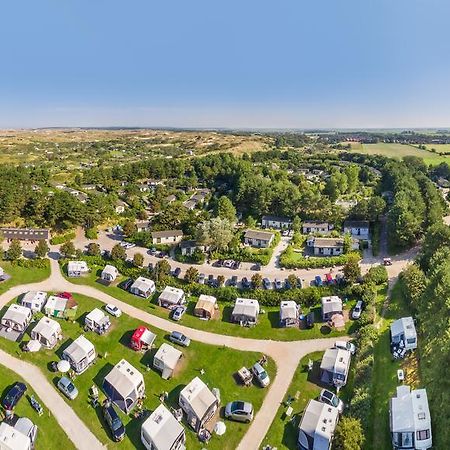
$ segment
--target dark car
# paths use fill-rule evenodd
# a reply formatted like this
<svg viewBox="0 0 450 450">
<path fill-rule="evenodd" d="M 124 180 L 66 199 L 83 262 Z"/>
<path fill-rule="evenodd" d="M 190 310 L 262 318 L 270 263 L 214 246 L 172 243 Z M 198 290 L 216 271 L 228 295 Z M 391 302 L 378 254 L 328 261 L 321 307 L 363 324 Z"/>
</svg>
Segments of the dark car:
<svg viewBox="0 0 450 450">
<path fill-rule="evenodd" d="M 223 262 L 225 262 L 221 259 L 219 260 L 218 260 L 212 265 L 215 267 L 221 267 L 223 266 Z"/>
<path fill-rule="evenodd" d="M 315 321 L 314 317 L 314 313 L 313 312 L 309 312 L 306 317 L 306 327 L 309 328 L 313 328 L 314 326 Z"/>
<path fill-rule="evenodd" d="M 315 284 L 318 288 L 319 287 L 323 286 L 323 281 L 321 276 L 319 275 L 318 274 L 315 278 Z"/>
<path fill-rule="evenodd" d="M 239 269 L 241 265 L 242 264 L 238 261 L 234 261 L 232 267 L 234 269 Z"/>
<path fill-rule="evenodd" d="M 260 271 L 261 269 L 261 264 L 259 263 L 254 264 L 251 268 L 251 270 Z"/>
<path fill-rule="evenodd" d="M 245 277 L 243 277 L 241 281 L 242 287 L 244 289 L 249 289 L 251 286 L 251 282 Z"/>
<path fill-rule="evenodd" d="M 3 407 L 7 410 L 13 410 L 26 391 L 27 389 L 26 385 L 20 382 L 16 382 L 12 388 L 8 392 L 2 402 Z"/>
<path fill-rule="evenodd" d="M 181 272 L 181 268 L 179 267 L 178 267 L 174 270 L 173 275 L 178 278 L 180 276 Z"/>
<path fill-rule="evenodd" d="M 263 285 L 265 289 L 271 289 L 272 285 L 272 283 L 268 278 L 264 278 L 263 281 Z"/>
<path fill-rule="evenodd" d="M 103 406 L 103 416 L 111 432 L 114 441 L 118 442 L 124 438 L 125 434 L 125 428 L 119 416 L 111 402 L 106 401 Z"/>
<path fill-rule="evenodd" d="M 150 273 L 154 270 L 154 266 L 153 263 L 150 262 L 148 265 L 148 272 Z"/>
<path fill-rule="evenodd" d="M 209 274 L 208 276 L 207 283 L 209 286 L 213 286 L 214 284 L 214 276 L 213 274 Z"/>
<path fill-rule="evenodd" d="M 234 277 L 233 275 L 229 281 L 229 285 L 234 287 L 237 286 L 238 278 L 238 277 L 234 275 Z"/>
<path fill-rule="evenodd" d="M 128 291 L 132 284 L 133 284 L 133 280 L 132 279 L 128 279 L 124 281 L 120 284 L 120 286 L 123 290 Z"/>
<path fill-rule="evenodd" d="M 153 256 L 156 255 L 157 251 L 156 248 L 151 248 L 148 250 L 148 254 Z"/>
</svg>

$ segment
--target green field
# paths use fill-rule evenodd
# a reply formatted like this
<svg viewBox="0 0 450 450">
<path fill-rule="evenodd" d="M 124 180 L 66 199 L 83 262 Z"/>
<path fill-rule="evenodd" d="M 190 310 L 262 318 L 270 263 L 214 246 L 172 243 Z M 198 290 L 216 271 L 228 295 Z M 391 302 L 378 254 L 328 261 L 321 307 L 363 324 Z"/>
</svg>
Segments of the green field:
<svg viewBox="0 0 450 450">
<path fill-rule="evenodd" d="M 431 150 L 430 151 L 434 149 L 437 153 L 445 153 L 450 152 L 450 144 L 429 144 L 431 145 L 426 145 L 427 150 Z"/>
<path fill-rule="evenodd" d="M 0 261 L 0 267 L 3 268 L 4 272 L 12 278 L 0 283 L 0 294 L 6 291 L 12 287 L 19 285 L 32 283 L 36 283 L 44 280 L 50 276 L 50 266 L 43 268 L 25 268 L 7 261 Z"/>
</svg>

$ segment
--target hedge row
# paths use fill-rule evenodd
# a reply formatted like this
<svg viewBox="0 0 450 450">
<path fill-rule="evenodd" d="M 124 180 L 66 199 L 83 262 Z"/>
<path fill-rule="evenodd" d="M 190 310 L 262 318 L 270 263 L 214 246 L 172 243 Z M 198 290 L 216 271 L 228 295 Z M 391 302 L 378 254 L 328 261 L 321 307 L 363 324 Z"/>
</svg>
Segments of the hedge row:
<svg viewBox="0 0 450 450">
<path fill-rule="evenodd" d="M 48 258 L 36 259 L 26 259 L 22 258 L 15 261 L 11 261 L 11 265 L 17 265 L 17 266 L 29 269 L 32 268 L 41 269 L 50 268 L 50 262 Z"/>
<path fill-rule="evenodd" d="M 338 256 L 310 257 L 299 256 L 295 253 L 296 257 L 294 259 L 294 250 L 292 246 L 288 246 L 286 250 L 282 254 L 280 257 L 280 266 L 290 269 L 320 268 L 344 265 L 348 260 L 349 256 L 358 252 L 350 252 L 350 253 Z"/>
<path fill-rule="evenodd" d="M 65 233 L 67 234 L 53 236 L 50 240 L 50 244 L 55 245 L 62 244 L 69 241 L 73 240 L 76 236 L 75 232 L 71 232 L 69 233 Z"/>
</svg>

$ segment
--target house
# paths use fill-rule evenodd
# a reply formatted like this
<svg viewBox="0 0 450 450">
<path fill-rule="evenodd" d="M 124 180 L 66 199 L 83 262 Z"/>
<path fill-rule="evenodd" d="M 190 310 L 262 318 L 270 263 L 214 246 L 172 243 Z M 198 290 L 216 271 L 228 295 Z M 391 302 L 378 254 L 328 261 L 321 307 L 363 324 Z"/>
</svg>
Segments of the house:
<svg viewBox="0 0 450 450">
<path fill-rule="evenodd" d="M 32 340 L 38 341 L 41 345 L 43 347 L 50 349 L 54 348 L 57 343 L 62 337 L 62 332 L 60 324 L 56 321 L 47 317 L 42 317 L 37 324 L 33 329 L 30 334 Z"/>
<path fill-rule="evenodd" d="M 256 324 L 258 320 L 258 316 L 260 311 L 259 303 L 256 299 L 241 298 L 237 298 L 232 312 L 231 319 L 232 322 L 243 324 Z"/>
<path fill-rule="evenodd" d="M 69 277 L 79 277 L 89 272 L 88 264 L 84 261 L 69 261 L 68 264 L 67 268 L 67 272 Z"/>
<path fill-rule="evenodd" d="M 341 387 L 346 384 L 350 366 L 351 358 L 351 353 L 347 350 L 339 348 L 332 348 L 326 350 L 321 362 L 320 368 L 321 372 L 321 381 L 327 384 L 337 387 Z"/>
<path fill-rule="evenodd" d="M 115 210 L 116 214 L 123 214 L 128 206 L 126 203 L 120 200 L 118 200 L 115 204 Z"/>
<path fill-rule="evenodd" d="M 185 294 L 182 289 L 176 288 L 170 286 L 166 286 L 159 296 L 158 301 L 159 306 L 163 307 L 168 308 L 185 303 Z"/>
<path fill-rule="evenodd" d="M 126 415 L 134 408 L 138 401 L 145 396 L 145 384 L 143 376 L 140 372 L 124 359 L 117 363 L 104 379 L 102 386 L 105 393 L 112 403 L 115 403 Z"/>
<path fill-rule="evenodd" d="M 8 241 L 15 239 L 29 241 L 50 240 L 50 229 L 25 228 L 18 228 L 4 227 L 0 229 L 0 236 L 4 239 Z"/>
<path fill-rule="evenodd" d="M 322 234 L 327 234 L 334 228 L 333 225 L 327 222 L 308 220 L 310 221 L 304 221 L 302 225 L 302 234 L 313 234 L 317 233 Z"/>
<path fill-rule="evenodd" d="M 130 292 L 135 295 L 145 298 L 150 297 L 154 293 L 156 288 L 153 280 L 148 279 L 144 277 L 138 277 L 133 283 L 130 288 Z"/>
<path fill-rule="evenodd" d="M 137 232 L 145 232 L 150 230 L 150 222 L 147 220 L 143 220 L 145 221 L 136 221 L 136 224 L 135 222 Z"/>
<path fill-rule="evenodd" d="M 184 256 L 190 256 L 196 251 L 204 252 L 208 249 L 207 248 L 206 246 L 198 243 L 194 240 L 184 240 L 186 241 L 181 241 L 179 245 L 180 247 L 181 254 Z"/>
<path fill-rule="evenodd" d="M 187 422 L 197 433 L 214 416 L 219 406 L 219 401 L 204 382 L 199 377 L 195 377 L 189 384 L 182 389 L 179 396 L 179 404 L 187 416 Z"/>
<path fill-rule="evenodd" d="M 1 327 L 19 333 L 19 335 L 16 334 L 16 338 L 25 332 L 30 323 L 32 319 L 32 313 L 31 309 L 25 307 L 17 304 L 11 304 L 1 319 Z"/>
<path fill-rule="evenodd" d="M 196 200 L 190 199 L 183 202 L 183 206 L 189 210 L 194 210 L 198 203 Z"/>
<path fill-rule="evenodd" d="M 141 427 L 141 442 L 147 450 L 185 450 L 186 438 L 184 428 L 164 405 L 160 404 L 146 420 Z"/>
<path fill-rule="evenodd" d="M 115 281 L 119 273 L 117 268 L 114 266 L 107 264 L 104 268 L 101 273 L 101 279 L 107 282 L 111 282 Z"/>
<path fill-rule="evenodd" d="M 432 448 L 432 435 L 431 420 L 426 389 L 411 390 L 409 386 L 405 385 L 397 386 L 396 395 L 390 399 L 389 410 L 390 427 L 392 442 L 394 450 L 409 449 L 423 450 Z"/>
<path fill-rule="evenodd" d="M 194 309 L 194 315 L 203 319 L 207 319 L 208 320 L 214 317 L 214 315 L 218 308 L 217 301 L 216 297 L 208 295 L 202 294 L 199 297 Z"/>
<path fill-rule="evenodd" d="M 330 450 L 335 429 L 339 418 L 339 411 L 336 407 L 311 399 L 303 413 L 299 426 L 298 440 L 297 445 L 300 450 Z"/>
<path fill-rule="evenodd" d="M 292 224 L 292 220 L 288 218 L 284 217 L 280 217 L 268 215 L 264 215 L 261 222 L 263 227 L 265 228 L 286 229 L 291 228 Z"/>
<path fill-rule="evenodd" d="M 183 353 L 177 349 L 166 343 L 163 343 L 158 350 L 155 355 L 153 361 L 153 367 L 158 370 L 162 372 L 162 378 L 167 379 L 171 377 L 179 361 L 182 357 Z"/>
<path fill-rule="evenodd" d="M 49 296 L 47 301 L 44 307 L 44 311 L 45 315 L 57 318 L 71 319 L 75 319 L 76 313 L 78 306 L 77 302 L 72 298 L 66 298 L 55 296 Z"/>
<path fill-rule="evenodd" d="M 280 305 L 280 325 L 283 327 L 290 327 L 299 325 L 299 308 L 295 301 L 282 301 Z"/>
<path fill-rule="evenodd" d="M 136 351 L 147 350 L 151 348 L 157 336 L 149 330 L 144 326 L 139 326 L 134 332 L 131 338 L 130 344 L 132 349 Z"/>
<path fill-rule="evenodd" d="M 24 434 L 6 422 L 2 422 L 0 425 L 0 450 L 32 450 L 33 446 L 30 437 Z"/>
<path fill-rule="evenodd" d="M 165 197 L 164 201 L 168 204 L 170 204 L 174 202 L 174 200 L 175 202 L 177 198 L 176 196 L 172 194 L 173 195 L 167 195 L 169 196 Z"/>
<path fill-rule="evenodd" d="M 24 294 L 20 300 L 20 304 L 25 307 L 31 309 L 33 313 L 41 311 L 45 304 L 47 299 L 47 293 L 40 291 L 30 291 Z"/>
<path fill-rule="evenodd" d="M 348 220 L 344 222 L 344 232 L 345 234 L 349 233 L 353 237 L 361 240 L 365 240 L 369 239 L 369 221 L 354 221 Z"/>
<path fill-rule="evenodd" d="M 307 245 L 312 251 L 315 256 L 337 256 L 343 254 L 344 250 L 344 238 L 325 238 L 311 237 L 307 239 Z"/>
<path fill-rule="evenodd" d="M 82 335 L 81 335 L 71 343 L 63 352 L 61 357 L 70 363 L 72 369 L 78 374 L 80 374 L 87 370 L 94 361 L 96 357 L 96 353 L 94 345 L 87 339 Z"/>
<path fill-rule="evenodd" d="M 177 243 L 181 241 L 184 233 L 180 230 L 167 230 L 165 231 L 156 231 L 151 233 L 152 239 L 152 244 L 173 244 Z"/>
<path fill-rule="evenodd" d="M 343 314 L 343 309 L 342 300 L 337 296 L 328 296 L 321 298 L 321 304 L 322 320 L 325 321 L 331 320 L 332 316 L 335 314 Z"/>
<path fill-rule="evenodd" d="M 246 230 L 244 234 L 244 243 L 253 247 L 264 248 L 269 247 L 272 243 L 274 239 L 274 234 L 270 232 L 262 231 L 250 230 Z"/>
<path fill-rule="evenodd" d="M 93 331 L 100 335 L 106 333 L 110 327 L 111 323 L 108 315 L 101 310 L 96 308 L 86 315 L 85 320 L 85 330 Z"/>
<path fill-rule="evenodd" d="M 392 346 L 399 346 L 407 350 L 413 350 L 417 348 L 417 335 L 415 327 L 413 317 L 404 317 L 392 322 L 390 327 L 391 343 Z"/>
</svg>

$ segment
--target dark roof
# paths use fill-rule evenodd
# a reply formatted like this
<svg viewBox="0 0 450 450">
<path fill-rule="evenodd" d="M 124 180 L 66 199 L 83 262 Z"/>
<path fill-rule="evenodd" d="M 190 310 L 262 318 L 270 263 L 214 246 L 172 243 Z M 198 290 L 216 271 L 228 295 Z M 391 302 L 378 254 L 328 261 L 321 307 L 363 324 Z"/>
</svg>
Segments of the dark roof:
<svg viewBox="0 0 450 450">
<path fill-rule="evenodd" d="M 363 228 L 369 228 L 369 221 L 359 220 L 348 220 L 344 222 L 344 227 Z"/>
<path fill-rule="evenodd" d="M 184 240 L 186 241 L 181 241 L 179 245 L 180 245 L 180 248 L 191 248 L 196 247 L 201 245 L 196 242 L 198 241 L 192 240 Z"/>
<path fill-rule="evenodd" d="M 160 238 L 176 236 L 183 236 L 183 232 L 180 230 L 166 230 L 164 231 L 158 231 L 152 232 L 152 238 Z"/>
<path fill-rule="evenodd" d="M 257 239 L 261 240 L 268 241 L 273 237 L 273 233 L 269 232 L 252 230 L 246 230 L 245 233 L 244 237 L 246 238 L 253 239 Z"/>
<path fill-rule="evenodd" d="M 0 233 L 3 237 L 5 239 L 33 240 L 48 240 L 50 236 L 50 229 L 25 228 L 0 228 Z"/>
<path fill-rule="evenodd" d="M 273 221 L 290 223 L 293 221 L 289 218 L 285 217 L 274 216 L 270 215 L 264 215 L 263 217 L 262 215 L 262 220 Z"/>
</svg>

